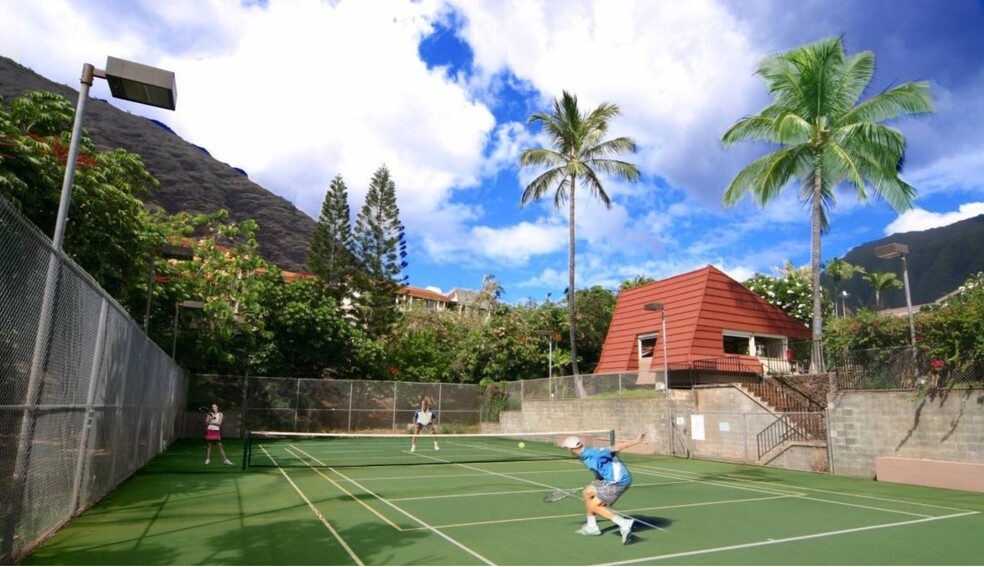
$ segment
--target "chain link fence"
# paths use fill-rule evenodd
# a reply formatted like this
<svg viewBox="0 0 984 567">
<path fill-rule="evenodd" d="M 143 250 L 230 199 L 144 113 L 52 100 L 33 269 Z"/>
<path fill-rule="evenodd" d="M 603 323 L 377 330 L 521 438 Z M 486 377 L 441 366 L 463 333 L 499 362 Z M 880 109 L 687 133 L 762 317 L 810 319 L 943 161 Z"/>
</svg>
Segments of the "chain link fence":
<svg viewBox="0 0 984 567">
<path fill-rule="evenodd" d="M 80 511 L 93 504 L 161 451 L 174 439 L 187 388 L 187 377 L 142 331 L 126 312 L 73 262 L 54 250 L 49 240 L 0 197 L 0 456 L 0 563 L 12 564 Z"/>
<path fill-rule="evenodd" d="M 414 413 L 425 396 L 430 399 L 432 409 L 437 412 L 439 426 L 446 432 L 463 431 L 479 426 L 482 400 L 478 393 L 478 386 L 471 384 L 424 383 L 384 381 L 330 380 L 311 378 L 286 378 L 195 375 L 191 380 L 184 436 L 191 438 L 204 435 L 204 418 L 191 408 L 217 403 L 224 414 L 223 432 L 230 436 L 241 436 L 247 431 L 343 432 L 388 430 L 405 430 L 412 421 Z"/>
<path fill-rule="evenodd" d="M 838 390 L 902 390 L 966 388 L 984 388 L 984 360 L 972 360 L 948 362 L 933 358 L 917 348 L 902 346 L 891 348 L 853 350 L 836 353 L 828 353 L 828 371 L 834 375 Z"/>
</svg>

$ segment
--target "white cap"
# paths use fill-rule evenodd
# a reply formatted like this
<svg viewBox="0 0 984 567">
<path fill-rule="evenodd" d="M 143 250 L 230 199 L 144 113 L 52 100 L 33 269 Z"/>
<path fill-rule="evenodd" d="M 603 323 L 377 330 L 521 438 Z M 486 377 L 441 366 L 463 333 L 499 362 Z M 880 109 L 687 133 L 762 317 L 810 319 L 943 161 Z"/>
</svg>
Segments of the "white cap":
<svg viewBox="0 0 984 567">
<path fill-rule="evenodd" d="M 570 449 L 575 449 L 581 447 L 582 443 L 578 436 L 568 436 L 563 442 L 561 446 Z"/>
</svg>

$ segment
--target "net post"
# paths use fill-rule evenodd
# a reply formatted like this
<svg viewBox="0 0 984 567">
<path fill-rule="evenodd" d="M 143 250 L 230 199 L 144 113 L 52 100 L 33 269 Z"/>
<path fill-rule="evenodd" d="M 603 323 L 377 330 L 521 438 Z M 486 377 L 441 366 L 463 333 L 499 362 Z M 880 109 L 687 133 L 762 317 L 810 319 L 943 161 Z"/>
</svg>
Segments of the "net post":
<svg viewBox="0 0 984 567">
<path fill-rule="evenodd" d="M 248 467 L 248 463 L 250 459 L 251 453 L 251 438 L 250 431 L 246 430 L 244 436 L 243 448 L 242 465 L 242 470 L 245 471 Z"/>
</svg>

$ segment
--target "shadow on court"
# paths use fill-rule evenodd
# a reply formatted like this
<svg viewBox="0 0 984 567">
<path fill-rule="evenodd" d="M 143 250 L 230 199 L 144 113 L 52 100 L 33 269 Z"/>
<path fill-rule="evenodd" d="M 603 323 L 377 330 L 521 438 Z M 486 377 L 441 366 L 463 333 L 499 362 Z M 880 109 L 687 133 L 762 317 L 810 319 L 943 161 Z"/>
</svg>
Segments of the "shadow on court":
<svg viewBox="0 0 984 567">
<path fill-rule="evenodd" d="M 648 535 L 659 533 L 659 530 L 663 530 L 668 529 L 673 522 L 669 519 L 660 517 L 635 514 L 631 516 L 636 520 L 632 529 L 633 536 L 627 544 L 627 545 L 646 540 Z M 602 536 L 621 537 L 618 527 L 605 521 L 606 526 L 601 529 Z"/>
</svg>

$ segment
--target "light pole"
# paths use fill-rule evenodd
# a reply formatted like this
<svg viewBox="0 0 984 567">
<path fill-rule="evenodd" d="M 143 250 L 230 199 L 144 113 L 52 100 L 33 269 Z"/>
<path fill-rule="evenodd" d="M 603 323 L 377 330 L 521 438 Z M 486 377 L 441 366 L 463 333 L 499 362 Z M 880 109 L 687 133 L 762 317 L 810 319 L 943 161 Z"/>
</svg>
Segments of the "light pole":
<svg viewBox="0 0 984 567">
<path fill-rule="evenodd" d="M 27 469 L 28 449 L 32 441 L 35 407 L 41 392 L 41 377 L 51 329 L 62 248 L 81 138 L 84 113 L 89 91 L 95 77 L 106 79 L 114 97 L 174 111 L 176 99 L 175 73 L 108 56 L 105 70 L 101 70 L 88 63 L 83 64 L 79 93 L 65 170 L 47 270 L 26 394 L 13 477 L 15 505 L 11 509 L 15 515 L 22 504 L 25 473 Z M 12 543 L 12 533 L 8 533 L 14 523 L 9 516 L 3 535 L 0 559 L 9 557 L 8 548 Z"/>
<path fill-rule="evenodd" d="M 189 261 L 194 259 L 194 252 L 192 248 L 180 246 L 164 246 L 151 255 L 147 287 L 148 287 L 143 327 L 146 334 L 147 330 L 148 332 L 151 309 L 153 286 L 156 273 L 155 257 L 159 256 L 165 259 L 172 259 L 184 261 Z"/>
<path fill-rule="evenodd" d="M 187 300 L 175 303 L 175 311 L 173 323 L 173 332 L 171 358 L 174 360 L 176 352 L 176 347 L 178 331 L 179 313 L 180 308 L 193 309 L 203 309 L 204 303 L 200 301 Z"/>
<path fill-rule="evenodd" d="M 669 388 L 668 371 L 667 342 L 666 326 L 665 307 L 663 303 L 659 302 L 652 302 L 644 305 L 644 309 L 648 311 L 659 311 L 661 315 L 661 334 L 660 339 L 663 346 L 664 382 L 665 387 Z"/>
<path fill-rule="evenodd" d="M 879 258 L 886 259 L 890 259 L 900 257 L 902 262 L 903 270 L 903 279 L 910 332 L 910 339 L 914 354 L 916 347 L 916 337 L 914 327 L 914 322 L 906 260 L 909 250 L 907 245 L 896 243 L 885 244 L 874 249 L 874 255 Z"/>
<path fill-rule="evenodd" d="M 841 294 L 842 309 L 841 310 L 841 317 L 846 317 L 846 300 L 850 294 L 844 289 Z"/>
</svg>

